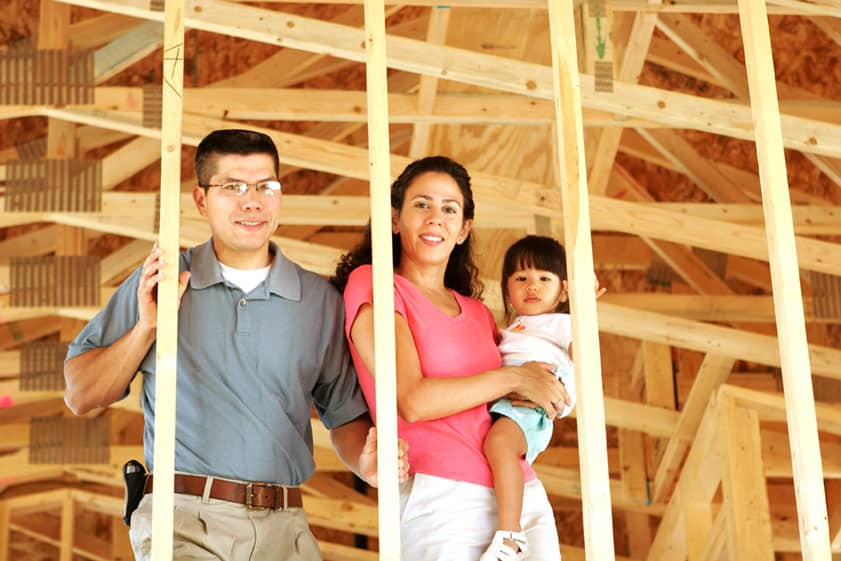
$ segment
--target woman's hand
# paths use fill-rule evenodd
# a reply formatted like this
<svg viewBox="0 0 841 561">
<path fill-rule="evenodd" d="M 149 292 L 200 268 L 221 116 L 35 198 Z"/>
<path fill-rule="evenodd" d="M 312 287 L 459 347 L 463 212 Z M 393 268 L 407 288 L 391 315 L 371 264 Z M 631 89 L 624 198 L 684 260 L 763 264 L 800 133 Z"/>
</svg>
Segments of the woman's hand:
<svg viewBox="0 0 841 561">
<path fill-rule="evenodd" d="M 517 387 L 515 393 L 520 398 L 511 400 L 514 405 L 536 406 L 542 408 L 551 419 L 559 412 L 563 410 L 564 404 L 571 405 L 571 400 L 563 384 L 557 378 L 554 373 L 554 366 L 548 363 L 538 362 L 527 362 L 522 365 L 505 367 L 517 376 Z"/>
</svg>

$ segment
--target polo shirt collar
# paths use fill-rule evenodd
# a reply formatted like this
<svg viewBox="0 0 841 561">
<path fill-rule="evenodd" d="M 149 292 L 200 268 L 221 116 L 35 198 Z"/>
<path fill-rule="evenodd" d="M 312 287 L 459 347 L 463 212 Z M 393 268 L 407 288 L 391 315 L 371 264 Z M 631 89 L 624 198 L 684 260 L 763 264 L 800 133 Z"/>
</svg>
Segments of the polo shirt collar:
<svg viewBox="0 0 841 561">
<path fill-rule="evenodd" d="M 301 287 L 300 278 L 296 267 L 289 259 L 285 257 L 274 242 L 269 242 L 269 250 L 273 258 L 271 267 L 266 281 L 270 292 L 287 299 L 300 302 L 301 296 Z M 210 239 L 206 242 L 192 249 L 190 268 L 191 272 L 190 285 L 192 289 L 202 289 L 220 283 L 224 283 L 221 268 Z"/>
</svg>

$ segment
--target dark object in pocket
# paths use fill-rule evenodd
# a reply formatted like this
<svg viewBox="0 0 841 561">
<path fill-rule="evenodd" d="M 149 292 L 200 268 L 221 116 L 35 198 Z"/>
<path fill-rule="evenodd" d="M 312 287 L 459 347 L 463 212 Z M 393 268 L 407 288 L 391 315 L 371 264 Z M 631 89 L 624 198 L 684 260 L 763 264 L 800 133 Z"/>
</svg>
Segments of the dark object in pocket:
<svg viewBox="0 0 841 561">
<path fill-rule="evenodd" d="M 125 514 L 123 520 L 126 526 L 130 526 L 131 517 L 144 495 L 144 489 L 148 475 L 145 468 L 142 463 L 136 460 L 129 460 L 123 467 L 123 473 L 125 484 Z"/>
</svg>

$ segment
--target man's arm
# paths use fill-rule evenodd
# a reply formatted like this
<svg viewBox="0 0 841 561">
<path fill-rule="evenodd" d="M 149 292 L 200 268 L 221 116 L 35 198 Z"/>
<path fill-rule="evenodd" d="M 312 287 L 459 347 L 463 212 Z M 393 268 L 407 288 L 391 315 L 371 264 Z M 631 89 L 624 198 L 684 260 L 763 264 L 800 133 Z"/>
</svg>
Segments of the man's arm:
<svg viewBox="0 0 841 561">
<path fill-rule="evenodd" d="M 65 402 L 74 414 L 82 415 L 96 408 L 108 406 L 122 397 L 144 358 L 155 341 L 155 330 L 138 322 L 128 333 L 109 346 L 88 351 L 67 361 L 64 367 L 64 376 L 66 381 Z"/>
<path fill-rule="evenodd" d="M 157 307 L 155 289 L 161 277 L 159 270 L 163 264 L 159 247 L 155 246 L 141 268 L 137 290 L 138 319 L 134 326 L 109 346 L 92 349 L 72 358 L 65 363 L 64 372 L 66 383 L 65 402 L 75 414 L 80 415 L 99 407 L 104 407 L 121 398 L 155 340 Z M 185 271 L 179 276 L 179 299 L 185 292 L 190 273 Z"/>
<path fill-rule="evenodd" d="M 331 440 L 338 454 L 347 467 L 372 487 L 377 487 L 378 483 L 377 474 L 377 438 L 376 429 L 372 424 L 370 417 L 366 414 L 330 430 Z M 401 439 L 398 442 L 398 475 L 400 481 L 405 481 L 408 477 L 409 464 L 408 463 L 407 443 Z"/>
</svg>

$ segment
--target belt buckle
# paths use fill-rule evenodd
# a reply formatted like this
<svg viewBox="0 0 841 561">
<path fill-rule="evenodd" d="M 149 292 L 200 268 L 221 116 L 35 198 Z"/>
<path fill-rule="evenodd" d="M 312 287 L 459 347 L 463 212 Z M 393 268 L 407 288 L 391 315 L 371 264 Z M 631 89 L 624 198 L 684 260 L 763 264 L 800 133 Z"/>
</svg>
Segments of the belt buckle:
<svg viewBox="0 0 841 561">
<path fill-rule="evenodd" d="M 253 489 L 255 486 L 259 488 L 267 488 L 271 484 L 264 482 L 249 482 L 246 484 L 245 505 L 248 510 L 264 509 L 269 507 L 263 506 L 255 506 L 253 502 L 254 496 Z"/>
</svg>

